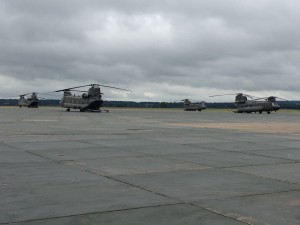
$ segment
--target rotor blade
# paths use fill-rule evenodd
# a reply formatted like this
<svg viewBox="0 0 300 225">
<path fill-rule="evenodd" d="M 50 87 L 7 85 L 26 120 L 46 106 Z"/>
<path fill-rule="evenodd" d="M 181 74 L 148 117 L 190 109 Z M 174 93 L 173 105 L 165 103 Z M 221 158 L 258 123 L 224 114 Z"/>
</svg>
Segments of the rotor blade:
<svg viewBox="0 0 300 225">
<path fill-rule="evenodd" d="M 265 99 L 265 100 L 269 97 L 264 97 L 260 98 L 252 99 L 255 101 Z"/>
<path fill-rule="evenodd" d="M 253 99 L 254 101 L 254 98 L 260 98 L 258 97 L 246 94 L 242 94 L 245 96 Z"/>
<path fill-rule="evenodd" d="M 290 101 L 289 100 L 278 97 L 275 97 L 275 98 L 286 101 Z"/>
<path fill-rule="evenodd" d="M 59 90 L 53 92 L 58 92 L 70 90 L 71 89 L 63 89 Z"/>
<path fill-rule="evenodd" d="M 21 96 L 25 96 L 31 94 L 32 94 L 32 92 L 30 93 L 19 95 L 21 98 Z"/>
<path fill-rule="evenodd" d="M 87 91 L 79 90 L 73 90 L 73 92 L 83 92 L 87 93 Z"/>
<path fill-rule="evenodd" d="M 211 97 L 223 96 L 232 95 L 237 95 L 237 93 L 233 93 L 235 94 L 228 94 L 214 95 L 208 97 Z"/>
<path fill-rule="evenodd" d="M 106 87 L 114 89 L 122 90 L 132 92 L 131 90 L 120 88 L 115 87 L 111 86 L 103 85 L 98 84 L 99 86 Z"/>
<path fill-rule="evenodd" d="M 269 97 L 265 97 L 254 99 L 252 100 L 262 100 L 263 99 L 268 100 L 268 98 L 273 97 L 271 98 L 280 99 L 285 101 L 289 101 L 289 100 L 278 97 L 274 96 L 267 96 Z"/>
<path fill-rule="evenodd" d="M 48 92 L 46 93 L 40 93 L 38 94 L 46 95 L 49 96 L 47 95 L 51 96 L 56 95 L 52 92 Z"/>
<path fill-rule="evenodd" d="M 72 90 L 77 88 L 91 86 L 91 84 L 87 85 L 85 85 L 73 87 L 59 90 L 53 92 L 58 92 Z"/>
</svg>

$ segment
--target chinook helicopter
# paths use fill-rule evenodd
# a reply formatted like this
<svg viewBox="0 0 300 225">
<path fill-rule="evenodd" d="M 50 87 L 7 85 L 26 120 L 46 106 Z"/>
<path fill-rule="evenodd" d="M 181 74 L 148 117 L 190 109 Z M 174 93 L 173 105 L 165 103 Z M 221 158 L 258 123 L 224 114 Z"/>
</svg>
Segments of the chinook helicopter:
<svg viewBox="0 0 300 225">
<path fill-rule="evenodd" d="M 184 111 L 198 111 L 205 110 L 207 108 L 204 101 L 192 103 L 189 99 L 184 99 L 182 100 L 184 107 Z"/>
<path fill-rule="evenodd" d="M 102 98 L 102 94 L 100 90 L 100 85 L 101 87 L 105 87 L 126 91 L 130 91 L 130 90 L 114 87 L 97 84 L 87 84 L 89 85 L 84 85 L 55 91 L 56 92 L 64 92 L 63 96 L 59 104 L 64 108 L 66 108 L 66 111 L 70 111 L 71 107 L 73 109 L 79 109 L 81 113 L 82 112 L 88 111 L 93 112 L 101 112 L 100 107 L 102 107 L 103 102 Z M 71 93 L 71 91 L 84 92 L 81 96 L 76 96 Z M 76 90 L 77 89 L 83 87 L 89 87 L 87 86 L 91 86 L 90 87 L 86 93 L 86 91 Z"/>
<path fill-rule="evenodd" d="M 241 93 L 238 93 L 234 94 L 224 94 L 227 95 L 236 95 L 235 99 L 235 103 L 234 105 L 236 109 L 235 113 L 250 113 L 255 112 L 253 113 L 259 112 L 260 114 L 265 111 L 269 114 L 270 114 L 271 111 L 277 111 L 281 108 L 280 107 L 276 101 L 276 98 L 281 99 L 286 101 L 288 100 L 284 99 L 278 97 L 272 96 L 260 98 L 253 96 Z M 213 95 L 215 96 L 211 96 L 209 97 L 223 96 L 225 95 Z M 248 100 L 249 97 L 252 100 Z"/>
<path fill-rule="evenodd" d="M 38 108 L 39 98 L 38 100 L 37 95 L 34 91 L 33 93 L 29 93 L 25 94 L 19 95 L 20 99 L 19 97 L 18 105 L 20 108 L 23 107 L 34 108 Z M 29 95 L 31 94 L 31 96 L 27 98 L 24 97 L 28 95 Z"/>
</svg>

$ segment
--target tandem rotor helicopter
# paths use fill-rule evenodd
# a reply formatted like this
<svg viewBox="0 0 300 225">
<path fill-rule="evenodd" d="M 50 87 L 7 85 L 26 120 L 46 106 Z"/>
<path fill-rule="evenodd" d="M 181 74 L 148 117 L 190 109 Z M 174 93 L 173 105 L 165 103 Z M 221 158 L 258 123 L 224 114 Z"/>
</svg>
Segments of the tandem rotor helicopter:
<svg viewBox="0 0 300 225">
<path fill-rule="evenodd" d="M 38 108 L 39 98 L 38 100 L 37 93 L 35 92 L 32 93 L 30 93 L 19 95 L 20 99 L 19 97 L 18 105 L 20 108 L 23 107 L 34 108 Z M 27 98 L 24 97 L 28 95 L 29 95 L 31 94 L 31 96 Z"/>
<path fill-rule="evenodd" d="M 288 100 L 284 99 L 278 97 L 272 96 L 260 98 L 253 96 L 241 93 L 238 93 L 234 94 L 230 94 L 218 95 L 208 96 L 211 97 L 221 96 L 230 95 L 236 95 L 235 99 L 235 103 L 234 105 L 236 109 L 235 113 L 250 113 L 255 112 L 253 113 L 259 112 L 260 114 L 263 112 L 267 112 L 269 115 L 271 111 L 277 111 L 281 108 L 280 107 L 276 101 L 276 98 L 281 99 L 286 101 Z M 249 97 L 252 100 L 248 100 Z"/>
<path fill-rule="evenodd" d="M 192 103 L 189 99 L 184 99 L 183 98 L 182 103 L 183 101 L 184 111 L 201 111 L 206 109 L 207 108 L 205 103 L 204 101 Z"/>
<path fill-rule="evenodd" d="M 59 104 L 64 108 L 66 108 L 66 111 L 70 111 L 70 109 L 79 109 L 81 113 L 82 112 L 88 111 L 93 112 L 101 112 L 100 107 L 102 107 L 103 102 L 102 98 L 102 94 L 100 90 L 100 86 L 115 89 L 132 92 L 129 90 L 115 87 L 97 84 L 89 84 L 85 85 L 68 88 L 55 91 L 53 92 L 64 92 L 63 96 Z M 80 96 L 76 96 L 71 93 L 71 91 L 80 92 L 85 92 Z M 76 90 L 76 89 L 84 87 L 89 87 L 87 86 L 91 86 L 90 87 L 86 93 L 86 91 Z"/>
</svg>

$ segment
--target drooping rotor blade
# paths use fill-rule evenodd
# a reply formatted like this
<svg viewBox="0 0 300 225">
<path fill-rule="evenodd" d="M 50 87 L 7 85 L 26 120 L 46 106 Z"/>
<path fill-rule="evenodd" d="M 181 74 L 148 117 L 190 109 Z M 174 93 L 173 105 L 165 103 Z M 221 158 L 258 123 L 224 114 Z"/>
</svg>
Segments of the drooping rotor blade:
<svg viewBox="0 0 300 225">
<path fill-rule="evenodd" d="M 86 93 L 88 91 L 78 90 L 73 90 L 73 92 L 85 92 Z"/>
<path fill-rule="evenodd" d="M 53 91 L 55 92 L 59 92 L 71 90 L 69 89 L 60 89 L 62 90 Z"/>
<path fill-rule="evenodd" d="M 235 94 L 228 94 L 214 95 L 208 97 L 215 97 L 222 96 L 233 95 L 237 95 L 237 93 L 233 93 Z M 239 92 L 238 94 L 240 94 Z"/>
<path fill-rule="evenodd" d="M 258 97 L 246 94 L 241 94 L 252 99 L 253 101 L 254 99 L 255 98 L 260 98 Z"/>
<path fill-rule="evenodd" d="M 253 99 L 253 100 L 257 101 L 258 100 L 262 100 L 262 99 L 266 100 L 271 97 L 278 98 L 274 96 L 267 96 L 269 97 L 264 97 Z"/>
<path fill-rule="evenodd" d="M 267 96 L 269 97 L 265 97 L 254 99 L 255 100 L 263 100 L 261 99 L 268 100 L 270 98 L 280 99 L 285 101 L 289 101 L 289 100 L 278 97 L 274 96 Z"/>
<path fill-rule="evenodd" d="M 289 100 L 278 97 L 275 97 L 275 98 L 286 101 L 290 101 Z"/>
<path fill-rule="evenodd" d="M 193 99 L 182 99 L 184 100 L 180 100 L 184 102 L 185 101 L 190 101 L 192 103 L 200 103 L 205 101 Z"/>
<path fill-rule="evenodd" d="M 53 92 L 55 92 L 67 91 L 82 87 L 92 86 L 92 84 L 88 84 L 90 85 L 85 85 L 73 87 L 59 90 Z"/>
<path fill-rule="evenodd" d="M 241 95 L 254 99 L 252 98 L 256 98 L 258 97 L 254 96 L 242 93 L 234 93 L 230 94 L 224 94 L 218 95 L 208 96 L 211 97 L 223 96 L 234 95 Z"/>
<path fill-rule="evenodd" d="M 31 94 L 32 94 L 32 92 L 30 93 L 19 95 L 21 98 L 21 96 L 25 96 Z"/>
<path fill-rule="evenodd" d="M 269 97 L 264 97 L 260 98 L 252 99 L 255 101 L 264 99 L 265 100 Z"/>
<path fill-rule="evenodd" d="M 89 85 L 85 85 L 73 87 L 59 90 L 53 92 L 55 92 L 68 91 L 76 89 L 82 87 L 84 87 L 96 85 L 96 84 L 87 84 Z M 132 92 L 131 90 L 120 88 L 115 87 L 111 86 L 97 84 L 99 86 L 106 87 L 110 88 L 115 89 L 126 91 Z"/>
<path fill-rule="evenodd" d="M 100 86 L 109 88 L 121 90 L 126 91 L 133 92 L 131 90 L 120 88 L 115 87 L 111 86 L 103 85 L 97 84 Z"/>
</svg>

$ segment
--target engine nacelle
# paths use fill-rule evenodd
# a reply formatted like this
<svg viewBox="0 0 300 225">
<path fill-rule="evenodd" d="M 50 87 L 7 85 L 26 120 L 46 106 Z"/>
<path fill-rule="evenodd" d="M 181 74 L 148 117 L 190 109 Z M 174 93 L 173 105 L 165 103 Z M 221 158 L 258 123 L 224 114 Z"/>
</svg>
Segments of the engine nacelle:
<svg viewBox="0 0 300 225">
<path fill-rule="evenodd" d="M 82 96 L 83 99 L 85 99 L 89 98 L 89 95 L 87 93 L 83 93 Z"/>
</svg>

